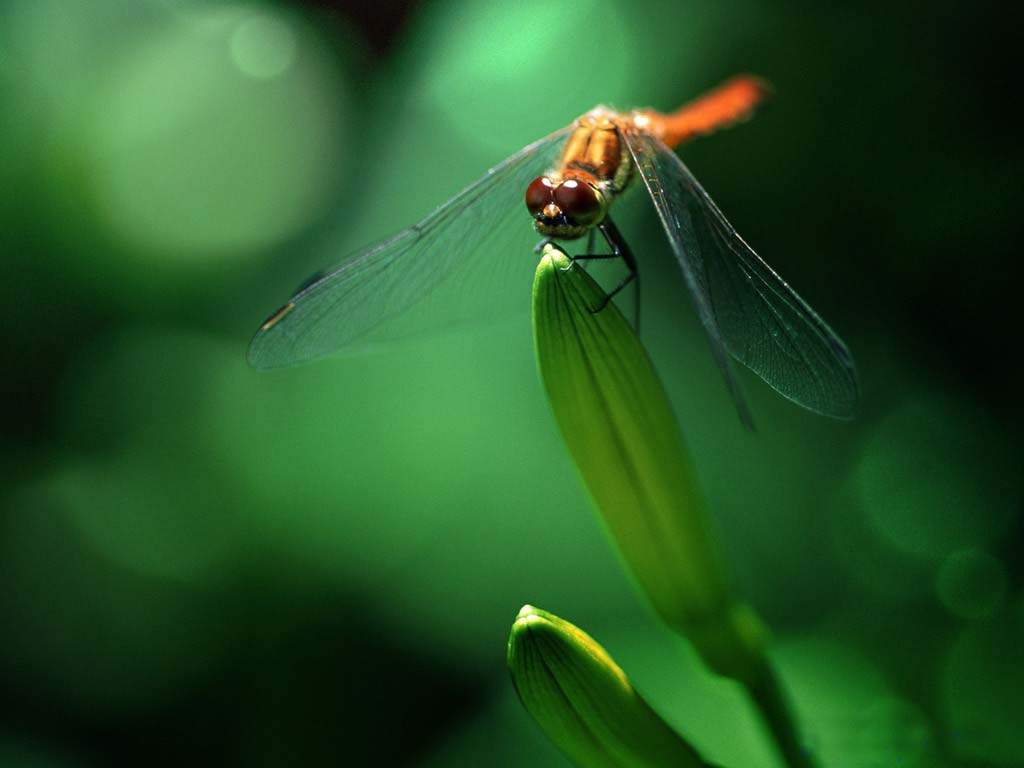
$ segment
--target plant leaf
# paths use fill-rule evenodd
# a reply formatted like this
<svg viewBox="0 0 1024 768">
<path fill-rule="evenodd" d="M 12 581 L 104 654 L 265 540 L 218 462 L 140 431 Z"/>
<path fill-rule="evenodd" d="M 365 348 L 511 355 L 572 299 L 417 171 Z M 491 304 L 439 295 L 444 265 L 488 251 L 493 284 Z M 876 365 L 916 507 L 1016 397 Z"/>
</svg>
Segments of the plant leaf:
<svg viewBox="0 0 1024 768">
<path fill-rule="evenodd" d="M 624 560 L 664 621 L 687 635 L 712 669 L 742 680 L 760 663 L 764 630 L 751 610 L 735 602 L 713 541 L 693 466 L 659 377 L 636 334 L 612 302 L 595 312 L 605 299 L 603 290 L 559 249 L 548 244 L 536 271 L 533 290 L 533 324 L 538 365 L 557 423 L 584 482 Z"/>
<path fill-rule="evenodd" d="M 514 684 L 523 704 L 552 741 L 575 763 L 586 768 L 649 767 L 705 768 L 708 764 L 637 693 L 624 673 L 601 646 L 582 630 L 550 613 L 527 605 L 520 611 L 510 633 L 508 644 L 508 663 Z"/>
</svg>

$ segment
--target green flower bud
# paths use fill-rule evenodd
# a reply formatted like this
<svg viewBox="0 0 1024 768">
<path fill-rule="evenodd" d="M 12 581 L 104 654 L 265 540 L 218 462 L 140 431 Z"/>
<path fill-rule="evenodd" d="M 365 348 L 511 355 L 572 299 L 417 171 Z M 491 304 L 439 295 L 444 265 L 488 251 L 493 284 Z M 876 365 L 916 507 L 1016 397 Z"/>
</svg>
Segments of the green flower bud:
<svg viewBox="0 0 1024 768">
<path fill-rule="evenodd" d="M 606 297 L 600 287 L 559 249 L 548 245 L 536 271 L 533 292 L 533 324 L 538 365 L 556 420 L 581 476 L 625 562 L 663 620 L 686 635 L 712 669 L 736 679 L 748 680 L 760 665 L 764 631 L 752 610 L 735 602 L 713 541 L 694 469 L 663 386 L 638 337 L 612 302 L 595 313 Z"/>
<path fill-rule="evenodd" d="M 523 704 L 551 740 L 576 764 L 588 768 L 658 767 L 703 768 L 708 765 L 637 693 L 622 670 L 599 644 L 577 627 L 549 613 L 527 605 L 520 612 L 511 630 L 508 645 L 508 663 L 515 687 Z"/>
</svg>

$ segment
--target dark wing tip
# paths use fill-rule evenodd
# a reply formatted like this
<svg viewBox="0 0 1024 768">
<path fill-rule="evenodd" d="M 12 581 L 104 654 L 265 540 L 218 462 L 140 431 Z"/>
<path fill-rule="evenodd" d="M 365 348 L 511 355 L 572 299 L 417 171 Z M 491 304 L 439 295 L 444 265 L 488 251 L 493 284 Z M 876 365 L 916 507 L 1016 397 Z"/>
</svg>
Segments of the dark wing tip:
<svg viewBox="0 0 1024 768">
<path fill-rule="evenodd" d="M 294 309 L 295 305 L 294 301 L 289 301 L 273 313 L 263 322 L 250 342 L 247 352 L 247 362 L 256 369 L 267 369 L 277 367 L 281 365 L 268 361 L 267 344 L 271 333 Z"/>
</svg>

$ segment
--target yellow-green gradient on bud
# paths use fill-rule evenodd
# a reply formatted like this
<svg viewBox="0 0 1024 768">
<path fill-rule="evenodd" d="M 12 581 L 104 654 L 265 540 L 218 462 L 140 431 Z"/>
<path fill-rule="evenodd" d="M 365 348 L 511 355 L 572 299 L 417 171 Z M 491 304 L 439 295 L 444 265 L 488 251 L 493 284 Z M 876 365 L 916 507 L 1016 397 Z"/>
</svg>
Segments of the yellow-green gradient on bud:
<svg viewBox="0 0 1024 768">
<path fill-rule="evenodd" d="M 558 425 L 583 480 L 625 562 L 661 617 L 671 626 L 687 635 L 712 669 L 736 679 L 749 679 L 760 662 L 763 629 L 751 610 L 735 602 L 711 534 L 703 500 L 688 453 L 663 386 L 637 335 L 613 303 L 594 313 L 606 296 L 599 286 L 559 249 L 548 246 L 536 271 L 533 292 L 533 321 L 537 362 Z"/>
<path fill-rule="evenodd" d="M 552 741 L 577 765 L 591 768 L 675 766 L 679 768 L 700 768 L 708 765 L 637 693 L 622 670 L 599 644 L 577 627 L 547 612 L 526 604 L 520 611 L 513 625 L 508 642 L 508 664 L 515 687 L 524 706 Z"/>
</svg>

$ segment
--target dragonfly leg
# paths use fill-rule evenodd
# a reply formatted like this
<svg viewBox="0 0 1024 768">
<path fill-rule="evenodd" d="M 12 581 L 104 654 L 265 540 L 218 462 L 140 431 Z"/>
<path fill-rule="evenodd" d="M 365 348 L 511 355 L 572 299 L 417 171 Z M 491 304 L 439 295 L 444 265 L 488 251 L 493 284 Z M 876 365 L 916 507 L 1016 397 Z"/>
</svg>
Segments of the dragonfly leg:
<svg viewBox="0 0 1024 768">
<path fill-rule="evenodd" d="M 595 260 L 608 260 L 620 258 L 620 254 L 614 252 L 607 254 L 598 254 L 594 252 L 595 248 L 595 228 L 591 228 L 588 233 L 587 248 L 583 254 L 570 257 L 570 261 L 574 263 L 578 261 L 582 263 L 582 268 L 586 269 L 587 262 Z"/>
<path fill-rule="evenodd" d="M 637 275 L 634 271 L 624 278 L 616 287 L 606 294 L 599 306 L 590 311 L 595 314 L 605 309 L 612 299 L 624 288 L 632 282 L 637 279 Z"/>
<path fill-rule="evenodd" d="M 618 254 L 581 254 L 570 258 L 572 262 L 578 261 L 583 262 L 595 260 L 608 260 L 621 258 Z"/>
<path fill-rule="evenodd" d="M 595 249 L 595 241 L 596 231 L 594 227 L 591 227 L 588 232 L 587 239 L 587 245 L 585 254 L 593 254 Z M 588 265 L 586 259 L 584 259 L 582 263 L 582 270 L 587 271 Z"/>
<path fill-rule="evenodd" d="M 591 311 L 595 313 L 599 312 L 605 308 L 615 295 L 632 282 L 636 282 L 637 287 L 635 313 L 635 330 L 639 334 L 639 310 L 640 298 L 638 269 L 636 260 L 624 238 L 610 217 L 606 217 L 598 227 L 613 253 L 605 256 L 596 256 L 592 258 L 622 258 L 630 273 L 612 291 L 607 294 L 599 306 Z"/>
<path fill-rule="evenodd" d="M 534 254 L 540 255 L 545 247 L 553 242 L 553 238 L 549 237 L 545 237 L 541 239 L 533 249 Z"/>
</svg>

